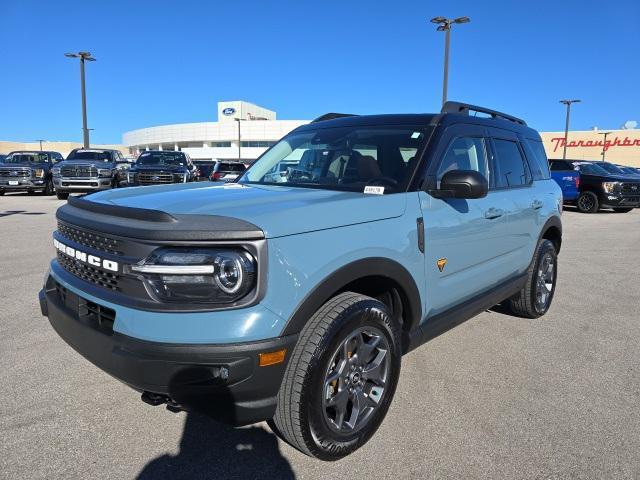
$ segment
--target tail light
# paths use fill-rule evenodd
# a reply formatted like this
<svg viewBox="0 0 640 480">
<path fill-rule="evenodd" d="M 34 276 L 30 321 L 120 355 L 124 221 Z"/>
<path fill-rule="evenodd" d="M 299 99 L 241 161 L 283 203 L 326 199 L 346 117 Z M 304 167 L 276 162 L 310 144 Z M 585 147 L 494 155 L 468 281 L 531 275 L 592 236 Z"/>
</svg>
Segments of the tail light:
<svg viewBox="0 0 640 480">
<path fill-rule="evenodd" d="M 577 189 L 579 189 L 580 183 L 580 177 L 579 175 L 575 177 L 575 185 Z"/>
<path fill-rule="evenodd" d="M 219 180 L 222 176 L 223 175 L 219 172 L 213 172 L 211 176 L 211 180 Z"/>
</svg>

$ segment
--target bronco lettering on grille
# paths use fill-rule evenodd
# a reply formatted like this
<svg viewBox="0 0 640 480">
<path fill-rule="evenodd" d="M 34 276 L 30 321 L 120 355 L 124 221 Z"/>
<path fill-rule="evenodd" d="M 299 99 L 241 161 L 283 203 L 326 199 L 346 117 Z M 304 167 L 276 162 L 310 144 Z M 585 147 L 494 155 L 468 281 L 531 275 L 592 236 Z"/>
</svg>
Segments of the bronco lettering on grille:
<svg viewBox="0 0 640 480">
<path fill-rule="evenodd" d="M 119 272 L 119 263 L 107 259 L 103 259 L 94 255 L 86 254 L 88 253 L 70 247 L 55 239 L 54 240 L 54 245 L 56 249 L 64 254 L 81 262 L 86 263 L 92 266 L 115 272 Z"/>
</svg>

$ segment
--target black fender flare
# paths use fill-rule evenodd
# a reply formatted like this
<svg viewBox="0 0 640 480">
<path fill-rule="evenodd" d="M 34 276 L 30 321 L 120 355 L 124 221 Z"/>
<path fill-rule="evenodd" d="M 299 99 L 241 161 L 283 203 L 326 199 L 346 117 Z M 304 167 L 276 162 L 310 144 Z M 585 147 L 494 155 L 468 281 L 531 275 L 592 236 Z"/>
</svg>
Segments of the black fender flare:
<svg viewBox="0 0 640 480">
<path fill-rule="evenodd" d="M 422 307 L 420 293 L 413 277 L 406 268 L 396 261 L 388 258 L 380 257 L 371 257 L 357 260 L 341 267 L 326 277 L 310 291 L 298 305 L 286 324 L 281 334 L 284 336 L 299 333 L 304 327 L 313 314 L 327 301 L 349 284 L 362 278 L 374 276 L 384 277 L 394 282 L 398 287 L 404 310 L 407 314 L 402 329 L 413 328 L 420 322 L 422 315 Z"/>
<path fill-rule="evenodd" d="M 541 239 L 545 237 L 545 235 L 549 230 L 551 228 L 556 228 L 559 232 L 559 237 L 560 241 L 557 246 L 557 250 L 556 254 L 560 252 L 562 233 L 562 223 L 559 216 L 553 215 L 546 221 L 542 228 L 538 240 L 538 244 Z"/>
</svg>

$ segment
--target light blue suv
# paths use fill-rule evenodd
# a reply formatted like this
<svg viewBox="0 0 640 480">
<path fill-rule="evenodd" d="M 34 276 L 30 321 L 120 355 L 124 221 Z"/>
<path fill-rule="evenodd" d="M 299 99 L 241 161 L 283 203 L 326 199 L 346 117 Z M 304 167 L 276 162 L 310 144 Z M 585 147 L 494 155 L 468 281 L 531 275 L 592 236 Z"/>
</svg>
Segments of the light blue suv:
<svg viewBox="0 0 640 480">
<path fill-rule="evenodd" d="M 329 114 L 291 132 L 268 151 L 236 182 L 222 185 L 205 182 L 113 190 L 74 199 L 57 211 L 58 228 L 53 237 L 56 254 L 39 297 L 43 313 L 63 339 L 97 366 L 142 393 L 142 400 L 171 409 L 203 412 L 236 425 L 268 420 L 276 433 L 302 452 L 328 461 L 343 457 L 367 442 L 381 423 L 395 394 L 402 354 L 498 303 L 521 317 L 535 318 L 546 313 L 554 295 L 561 238 L 561 192 L 550 176 L 540 137 L 521 120 L 499 112 L 465 104 L 447 103 L 441 113 L 364 116 Z"/>
</svg>

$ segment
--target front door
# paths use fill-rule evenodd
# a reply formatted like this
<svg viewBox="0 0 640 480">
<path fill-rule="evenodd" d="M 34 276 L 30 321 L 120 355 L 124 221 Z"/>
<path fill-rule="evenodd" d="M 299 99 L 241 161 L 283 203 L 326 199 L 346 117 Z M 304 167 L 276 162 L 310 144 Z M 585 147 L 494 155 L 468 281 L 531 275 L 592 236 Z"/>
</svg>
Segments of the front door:
<svg viewBox="0 0 640 480">
<path fill-rule="evenodd" d="M 488 178 L 490 187 L 488 196 L 478 199 L 438 199 L 424 192 L 419 193 L 425 231 L 425 244 L 426 314 L 428 318 L 479 294 L 504 281 L 508 266 L 504 263 L 503 255 L 508 247 L 503 241 L 507 232 L 506 221 L 505 192 L 494 190 L 493 168 L 489 155 L 487 131 L 481 126 L 467 125 L 450 125 L 441 137 L 432 157 L 436 160 L 428 167 L 427 174 L 438 185 L 444 173 L 453 170 L 477 170 Z"/>
</svg>

